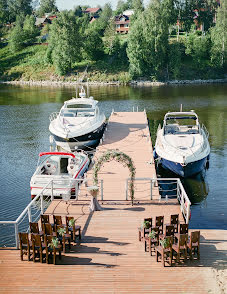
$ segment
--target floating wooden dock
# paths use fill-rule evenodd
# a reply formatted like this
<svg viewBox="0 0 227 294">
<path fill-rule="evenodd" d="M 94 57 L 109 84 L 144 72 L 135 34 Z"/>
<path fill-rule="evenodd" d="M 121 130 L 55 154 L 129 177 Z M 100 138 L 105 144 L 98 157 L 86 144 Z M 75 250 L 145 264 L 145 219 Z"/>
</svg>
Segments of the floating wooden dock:
<svg viewBox="0 0 227 294">
<path fill-rule="evenodd" d="M 135 203 L 133 207 L 130 201 L 126 201 L 125 188 L 125 183 L 129 175 L 128 170 L 115 161 L 105 163 L 99 174 L 99 180 L 103 180 L 103 201 L 99 198 L 104 211 L 89 212 L 89 196 L 85 186 L 82 187 L 78 200 L 66 202 L 57 200 L 52 201 L 46 212 L 51 215 L 74 216 L 76 222 L 82 226 L 82 241 L 76 244 L 62 256 L 62 260 L 57 259 L 57 265 L 20 261 L 20 255 L 18 250 L 0 249 L 0 271 L 1 275 L 0 284 L 0 293 L 60 293 L 64 292 L 73 293 L 173 293 L 201 294 L 206 293 L 225 293 L 224 285 L 226 272 L 227 258 L 226 246 L 227 242 L 227 231 L 207 230 L 201 230 L 201 259 L 170 267 L 163 267 L 161 262 L 157 263 L 154 256 L 150 256 L 144 250 L 143 243 L 138 241 L 138 229 L 144 217 L 153 217 L 164 214 L 165 223 L 169 222 L 170 215 L 180 213 L 180 222 L 184 221 L 177 200 L 160 201 L 158 187 L 152 187 L 152 201 L 150 182 L 136 181 Z M 99 146 L 94 159 L 96 159 L 107 150 L 117 149 L 126 153 L 133 159 L 136 167 L 136 178 L 156 178 L 151 141 L 145 112 L 121 113 L 111 114 L 105 135 L 104 142 Z M 92 185 L 92 171 L 88 171 L 88 185 Z"/>
</svg>

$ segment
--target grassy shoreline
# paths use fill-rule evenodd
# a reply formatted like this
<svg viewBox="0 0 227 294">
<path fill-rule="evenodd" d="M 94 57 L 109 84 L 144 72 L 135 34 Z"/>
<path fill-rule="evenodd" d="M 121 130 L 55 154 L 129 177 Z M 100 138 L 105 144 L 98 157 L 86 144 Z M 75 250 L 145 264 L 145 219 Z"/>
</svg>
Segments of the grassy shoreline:
<svg viewBox="0 0 227 294">
<path fill-rule="evenodd" d="M 158 86 L 170 84 L 191 84 L 214 83 L 227 83 L 227 78 L 225 73 L 220 71 L 216 71 L 209 68 L 207 72 L 197 70 L 190 65 L 186 64 L 181 68 L 181 75 L 179 79 L 175 80 L 157 81 L 152 81 L 151 79 L 144 77 L 134 81 L 130 77 L 128 70 L 128 64 L 119 64 L 104 57 L 103 59 L 95 62 L 87 61 L 86 60 L 75 64 L 70 74 L 63 76 L 58 76 L 55 72 L 54 66 L 46 62 L 46 55 L 47 45 L 33 45 L 13 54 L 6 45 L 0 49 L 0 83 L 41 86 L 72 86 L 76 85 L 77 81 L 83 81 L 89 79 L 89 83 L 95 85 L 122 85 L 145 86 Z"/>
</svg>

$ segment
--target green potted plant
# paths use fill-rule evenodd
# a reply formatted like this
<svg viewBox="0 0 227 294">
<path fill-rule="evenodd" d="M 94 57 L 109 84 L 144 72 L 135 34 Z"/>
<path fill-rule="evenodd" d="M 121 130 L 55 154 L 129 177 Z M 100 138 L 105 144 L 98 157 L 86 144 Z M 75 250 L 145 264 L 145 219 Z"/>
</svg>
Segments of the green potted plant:
<svg viewBox="0 0 227 294">
<path fill-rule="evenodd" d="M 49 247 L 53 249 L 58 247 L 59 243 L 59 242 L 58 238 L 54 237 L 53 236 L 51 243 L 48 244 L 48 248 Z"/>
<path fill-rule="evenodd" d="M 148 237 L 152 239 L 155 239 L 156 235 L 156 233 L 153 229 L 149 234 Z"/>
<path fill-rule="evenodd" d="M 61 236 L 62 237 L 65 233 L 66 235 L 66 229 L 62 227 L 58 229 L 58 233 L 60 237 Z"/>
<path fill-rule="evenodd" d="M 150 228 L 150 222 L 145 220 L 144 220 L 142 224 L 143 228 L 148 229 Z"/>
<path fill-rule="evenodd" d="M 160 244 L 164 249 L 168 247 L 169 247 L 169 240 L 165 238 L 161 240 L 160 239 Z"/>
<path fill-rule="evenodd" d="M 69 227 L 71 227 L 72 228 L 75 224 L 75 219 L 73 218 L 69 220 Z"/>
</svg>

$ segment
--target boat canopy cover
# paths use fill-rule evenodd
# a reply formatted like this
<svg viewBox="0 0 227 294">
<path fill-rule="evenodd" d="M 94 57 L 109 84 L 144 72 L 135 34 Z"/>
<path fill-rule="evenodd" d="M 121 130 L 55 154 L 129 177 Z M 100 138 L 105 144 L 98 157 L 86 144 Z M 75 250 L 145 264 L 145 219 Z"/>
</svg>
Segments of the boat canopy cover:
<svg viewBox="0 0 227 294">
<path fill-rule="evenodd" d="M 63 152 L 41 152 L 39 155 L 40 157 L 46 155 L 63 155 L 70 156 L 74 158 L 75 158 L 75 155 L 71 153 Z"/>
</svg>

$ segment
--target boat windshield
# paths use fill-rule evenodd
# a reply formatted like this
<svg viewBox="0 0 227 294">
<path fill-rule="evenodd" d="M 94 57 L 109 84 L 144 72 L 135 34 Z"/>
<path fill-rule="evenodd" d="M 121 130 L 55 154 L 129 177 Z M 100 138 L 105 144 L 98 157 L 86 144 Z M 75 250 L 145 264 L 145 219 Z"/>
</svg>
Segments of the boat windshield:
<svg viewBox="0 0 227 294">
<path fill-rule="evenodd" d="M 83 108 L 77 109 L 79 108 L 75 109 L 67 108 L 68 109 L 64 109 L 60 112 L 60 116 L 67 117 L 91 117 L 95 115 L 95 110 L 91 108 Z"/>
<path fill-rule="evenodd" d="M 66 106 L 68 107 L 66 108 L 81 108 L 79 109 L 84 108 L 92 108 L 92 105 L 90 104 L 70 104 Z"/>
<path fill-rule="evenodd" d="M 193 116 L 187 116 L 183 117 L 178 116 L 180 117 L 167 117 L 165 126 L 164 130 L 164 134 L 195 134 L 199 133 L 199 126 L 197 123 L 197 118 Z"/>
</svg>

